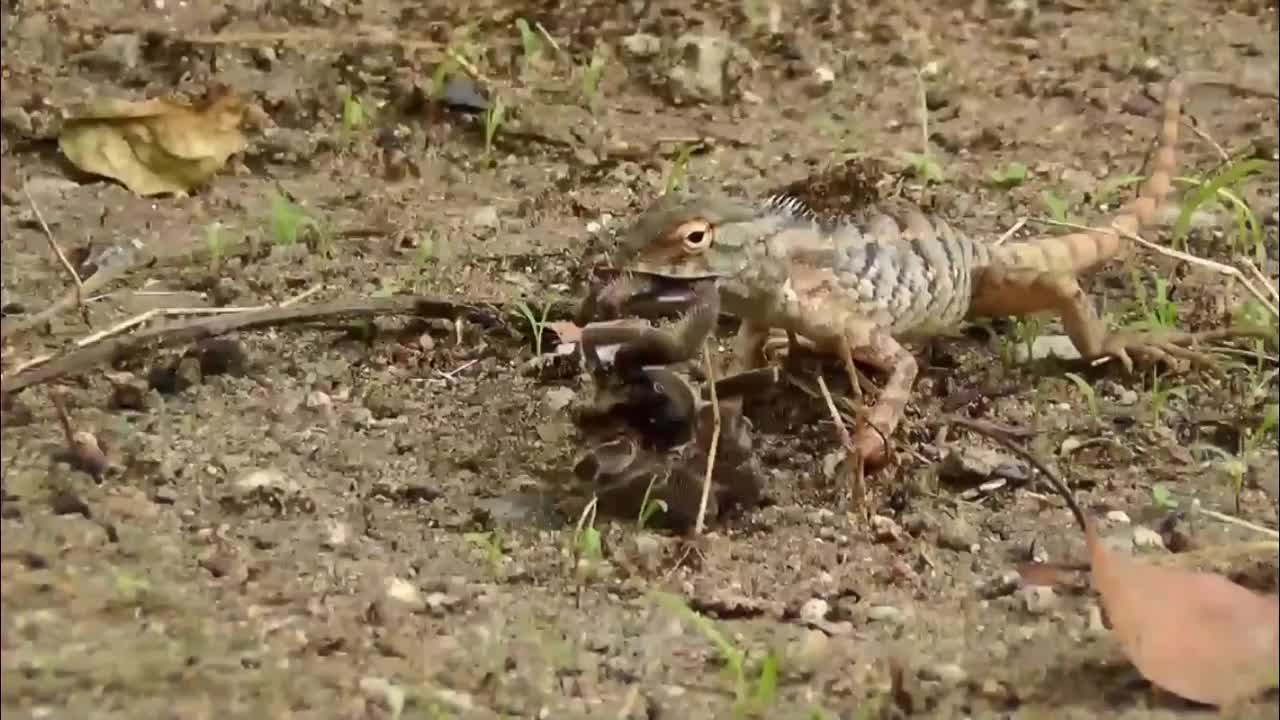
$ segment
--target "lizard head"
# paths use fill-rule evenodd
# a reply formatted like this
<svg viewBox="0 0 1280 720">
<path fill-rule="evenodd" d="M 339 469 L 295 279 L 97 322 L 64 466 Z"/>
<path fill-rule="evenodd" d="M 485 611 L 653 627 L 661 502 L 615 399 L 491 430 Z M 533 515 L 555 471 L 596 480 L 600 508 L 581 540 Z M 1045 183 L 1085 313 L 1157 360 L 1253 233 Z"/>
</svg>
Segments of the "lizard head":
<svg viewBox="0 0 1280 720">
<path fill-rule="evenodd" d="M 614 260 L 617 266 L 627 271 L 659 276 L 667 279 L 693 281 L 733 276 L 747 267 L 752 243 L 767 232 L 766 214 L 750 203 L 736 200 L 716 193 L 678 190 L 662 196 L 649 207 L 621 235 Z"/>
</svg>

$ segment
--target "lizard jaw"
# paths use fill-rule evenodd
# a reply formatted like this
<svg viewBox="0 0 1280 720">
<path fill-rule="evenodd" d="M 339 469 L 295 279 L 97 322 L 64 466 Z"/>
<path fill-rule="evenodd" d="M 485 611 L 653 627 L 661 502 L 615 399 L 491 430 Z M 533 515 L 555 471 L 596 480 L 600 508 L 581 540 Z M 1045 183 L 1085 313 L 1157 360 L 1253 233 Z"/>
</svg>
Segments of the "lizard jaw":
<svg viewBox="0 0 1280 720">
<path fill-rule="evenodd" d="M 645 305 L 676 308 L 685 306 L 697 300 L 700 288 L 706 283 L 718 283 L 722 276 L 715 274 L 705 274 L 689 276 L 674 275 L 655 271 L 609 268 L 598 271 L 597 277 L 607 281 L 600 293 L 600 299 L 608 304 L 615 305 L 639 303 Z"/>
</svg>

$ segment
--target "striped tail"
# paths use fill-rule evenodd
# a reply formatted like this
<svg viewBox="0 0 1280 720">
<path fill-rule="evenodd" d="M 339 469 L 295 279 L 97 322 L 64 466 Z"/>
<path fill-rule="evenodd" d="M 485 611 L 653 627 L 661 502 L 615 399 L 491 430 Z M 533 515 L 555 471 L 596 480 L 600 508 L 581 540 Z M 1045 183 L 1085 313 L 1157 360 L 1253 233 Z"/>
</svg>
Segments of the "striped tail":
<svg viewBox="0 0 1280 720">
<path fill-rule="evenodd" d="M 1150 226 L 1170 191 L 1176 167 L 1176 147 L 1186 82 L 1182 76 L 1177 76 L 1169 82 L 1163 104 L 1163 120 L 1158 147 L 1151 174 L 1136 197 L 1126 204 L 1113 219 L 1111 226 L 1079 231 L 1059 236 L 1047 236 L 990 248 L 992 265 L 1022 271 L 1077 274 L 1092 268 L 1116 256 L 1123 249 L 1126 236 L 1139 234 L 1143 227 Z"/>
</svg>

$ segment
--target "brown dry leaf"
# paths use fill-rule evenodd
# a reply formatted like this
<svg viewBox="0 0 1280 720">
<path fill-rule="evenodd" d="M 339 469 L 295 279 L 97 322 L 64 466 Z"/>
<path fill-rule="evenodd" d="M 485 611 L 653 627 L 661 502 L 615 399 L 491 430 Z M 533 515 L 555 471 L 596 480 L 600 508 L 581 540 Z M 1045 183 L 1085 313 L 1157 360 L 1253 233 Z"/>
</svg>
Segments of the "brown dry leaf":
<svg viewBox="0 0 1280 720">
<path fill-rule="evenodd" d="M 1277 684 L 1277 669 L 1280 664 L 1280 597 L 1252 592 L 1220 575 L 1153 566 L 1106 550 L 1091 523 L 1085 533 L 1091 559 L 1093 583 L 1124 651 L 1143 676 L 1156 685 L 1185 699 L 1217 706 L 1243 701 Z"/>
<path fill-rule="evenodd" d="M 245 149 L 247 142 L 239 127 L 245 107 L 236 96 L 224 87 L 215 87 L 198 106 L 190 107 L 162 99 L 153 99 L 141 102 L 109 98 L 95 100 L 71 110 L 59 139 L 59 147 L 67 159 L 83 171 L 117 180 L 140 196 L 147 196 L 169 193 L 180 196 L 206 181 L 224 166 L 230 156 Z"/>
<path fill-rule="evenodd" d="M 582 333 L 582 328 L 578 327 L 575 323 L 567 321 L 553 321 L 545 324 L 545 327 L 555 332 L 561 341 L 565 343 L 575 343 L 580 342 Z"/>
</svg>

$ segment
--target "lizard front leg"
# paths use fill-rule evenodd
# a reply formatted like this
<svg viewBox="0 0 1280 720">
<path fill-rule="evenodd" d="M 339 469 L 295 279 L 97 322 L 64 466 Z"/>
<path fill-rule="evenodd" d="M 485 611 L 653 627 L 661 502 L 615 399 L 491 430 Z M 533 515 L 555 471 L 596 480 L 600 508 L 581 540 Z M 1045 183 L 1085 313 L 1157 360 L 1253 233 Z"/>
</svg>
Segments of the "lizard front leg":
<svg viewBox="0 0 1280 720">
<path fill-rule="evenodd" d="M 874 406 L 866 413 L 866 423 L 858 427 L 853 438 L 853 452 L 869 466 L 882 464 L 887 456 L 887 443 L 903 417 L 918 370 L 918 364 L 914 356 L 888 333 L 876 331 L 861 345 L 846 342 L 848 365 L 852 369 L 852 360 L 860 361 L 885 373 L 887 379 Z M 849 369 L 854 374 L 853 389 L 858 389 L 856 370 Z"/>
<path fill-rule="evenodd" d="M 856 398 L 859 394 L 859 376 L 852 361 L 860 361 L 886 374 L 887 378 L 874 406 L 866 410 L 851 439 L 850 453 L 871 468 L 882 464 L 887 456 L 887 443 L 903 417 L 918 370 L 918 364 L 913 355 L 879 325 L 853 314 L 833 323 L 801 323 L 800 334 L 815 342 L 826 353 L 840 358 L 851 376 L 851 392 Z"/>
<path fill-rule="evenodd" d="M 1110 357 L 1120 361 L 1127 371 L 1133 372 L 1135 356 L 1146 363 L 1163 363 L 1175 369 L 1183 369 L 1188 362 L 1204 365 L 1212 365 L 1211 357 L 1188 348 L 1209 340 L 1253 334 L 1248 330 L 1221 330 L 1198 333 L 1171 329 L 1142 332 L 1109 332 L 1073 274 L 1041 273 L 1028 278 L 1015 275 L 984 283 L 984 290 L 973 304 L 973 314 L 989 317 L 1002 316 L 1023 316 L 1038 312 L 1052 311 L 1059 317 L 1074 346 L 1086 360 Z"/>
</svg>

